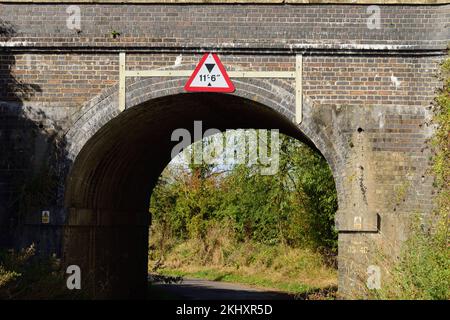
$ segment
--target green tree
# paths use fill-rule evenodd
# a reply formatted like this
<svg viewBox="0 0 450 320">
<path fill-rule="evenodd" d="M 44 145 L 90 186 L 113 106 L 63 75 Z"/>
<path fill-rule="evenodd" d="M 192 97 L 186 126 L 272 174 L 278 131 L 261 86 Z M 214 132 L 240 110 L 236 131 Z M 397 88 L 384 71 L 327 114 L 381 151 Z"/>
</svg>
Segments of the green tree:
<svg viewBox="0 0 450 320">
<path fill-rule="evenodd" d="M 202 164 L 190 164 L 182 170 L 178 169 L 175 174 L 170 168 L 161 178 L 152 195 L 151 210 L 155 222 L 163 225 L 167 233 L 181 239 L 192 237 L 203 238 L 210 222 L 232 221 L 239 241 L 256 241 L 268 244 L 282 244 L 292 246 L 308 246 L 317 249 L 335 250 L 337 237 L 334 227 L 334 213 L 337 208 L 337 200 L 333 177 L 325 159 L 318 153 L 294 139 L 282 135 L 280 141 L 279 169 L 275 175 L 261 175 L 262 165 L 258 163 L 251 165 L 237 164 L 226 170 L 214 166 Z"/>
</svg>

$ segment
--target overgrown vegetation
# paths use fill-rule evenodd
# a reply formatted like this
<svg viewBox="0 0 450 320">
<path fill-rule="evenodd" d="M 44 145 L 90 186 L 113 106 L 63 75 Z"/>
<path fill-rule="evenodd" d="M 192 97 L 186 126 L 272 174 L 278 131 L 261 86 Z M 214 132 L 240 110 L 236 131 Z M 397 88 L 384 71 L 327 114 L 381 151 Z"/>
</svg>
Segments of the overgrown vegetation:
<svg viewBox="0 0 450 320">
<path fill-rule="evenodd" d="M 205 239 L 173 240 L 168 245 L 164 260 L 159 260 L 159 267 L 156 271 L 164 275 L 185 276 L 220 281 L 238 282 L 282 291 L 297 295 L 316 291 L 320 289 L 336 288 L 336 279 L 337 271 L 333 268 L 327 267 L 321 254 L 307 248 L 296 248 L 279 244 L 265 244 L 255 241 L 240 241 L 233 235 L 233 231 L 226 226 L 217 224 L 211 224 L 206 235 Z M 155 241 L 161 240 L 160 235 L 155 229 Z M 150 255 L 154 260 L 158 257 L 158 251 Z M 156 263 L 152 260 L 150 268 Z"/>
<path fill-rule="evenodd" d="M 369 291 L 370 297 L 384 299 L 428 299 L 450 300 L 450 256 L 449 233 L 450 195 L 450 58 L 447 58 L 442 65 L 442 74 L 444 86 L 435 100 L 435 114 L 434 121 L 438 127 L 432 143 L 435 153 L 433 159 L 433 173 L 435 177 L 435 187 L 437 191 L 436 202 L 436 209 L 431 217 L 423 218 L 418 216 L 412 221 L 410 238 L 404 244 L 403 249 L 398 259 L 394 261 L 384 259 L 385 278 L 381 290 Z"/>
<path fill-rule="evenodd" d="M 34 246 L 33 246 L 19 252 L 9 251 L 4 251 L 0 252 L 0 300 L 9 299 L 31 299 L 35 300 L 42 299 L 70 299 L 81 298 L 80 293 L 76 292 L 69 292 L 65 286 L 64 274 L 61 268 L 59 259 L 53 258 L 41 258 L 36 256 Z"/>
<path fill-rule="evenodd" d="M 337 233 L 334 227 L 334 214 L 337 208 L 337 197 L 333 177 L 326 161 L 321 155 L 295 140 L 282 135 L 280 151 L 279 171 L 274 175 L 259 175 L 259 165 L 237 165 L 225 169 L 207 165 L 190 165 L 188 170 L 178 167 L 169 167 L 162 175 L 158 184 L 155 188 L 151 200 L 150 209 L 155 227 L 161 228 L 164 235 L 183 240 L 195 238 L 204 238 L 209 225 L 226 221 L 234 230 L 239 241 L 252 240 L 267 244 L 283 244 L 294 247 L 307 247 L 323 250 L 337 251 Z"/>
<path fill-rule="evenodd" d="M 223 280 L 239 279 L 243 282 L 274 287 L 293 293 L 298 293 L 336 285 L 336 275 L 334 261 L 337 251 L 337 234 L 334 228 L 334 214 L 337 208 L 337 196 L 331 171 L 321 155 L 292 138 L 281 136 L 279 169 L 276 175 L 263 175 L 259 173 L 260 165 L 235 165 L 228 167 L 205 165 L 190 165 L 188 169 L 173 166 L 166 169 L 152 195 L 150 209 L 153 219 L 150 241 L 150 269 L 155 264 L 163 265 L 162 272 L 171 273 L 196 274 L 204 272 L 215 274 L 224 274 Z"/>
</svg>

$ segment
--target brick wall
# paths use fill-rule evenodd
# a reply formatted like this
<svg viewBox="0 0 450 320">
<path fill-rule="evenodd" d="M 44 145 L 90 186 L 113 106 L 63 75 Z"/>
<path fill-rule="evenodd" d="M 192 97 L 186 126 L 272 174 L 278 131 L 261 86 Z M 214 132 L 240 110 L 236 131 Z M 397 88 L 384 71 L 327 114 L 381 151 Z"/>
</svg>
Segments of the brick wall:
<svg viewBox="0 0 450 320">
<path fill-rule="evenodd" d="M 314 56 L 305 58 L 304 74 L 305 80 L 304 93 L 319 104 L 354 105 L 392 105 L 401 106 L 416 105 L 427 106 L 434 97 L 435 88 L 440 84 L 436 76 L 436 71 L 441 60 L 441 57 L 390 57 L 352 56 L 339 57 L 333 56 Z"/>
<path fill-rule="evenodd" d="M 440 83 L 435 74 L 441 58 L 437 57 L 322 56 L 307 56 L 304 60 L 304 94 L 318 104 L 331 105 L 378 105 L 427 106 L 433 98 L 435 89 Z M 118 81 L 118 54 L 37 54 L 0 55 L 0 100 L 6 101 L 39 102 L 42 107 L 52 106 L 56 103 L 60 106 L 79 108 L 83 103 L 97 95 Z M 221 54 L 221 59 L 229 70 L 271 71 L 294 71 L 295 56 L 275 56 L 271 55 L 259 56 Z M 192 69 L 201 56 L 197 54 L 128 54 L 127 59 L 127 69 L 139 70 L 165 68 Z"/>
<path fill-rule="evenodd" d="M 130 51 L 143 50 L 149 53 L 128 55 L 128 67 L 148 69 L 173 66 L 182 52 L 182 64 L 188 66 L 195 64 L 199 56 L 196 52 L 204 48 L 229 49 L 222 57 L 228 68 L 248 70 L 292 70 L 294 65 L 293 50 L 300 47 L 312 56 L 305 57 L 305 94 L 320 104 L 385 105 L 427 105 L 437 84 L 433 71 L 439 58 L 410 56 L 426 50 L 443 53 L 449 39 L 447 21 L 450 11 L 450 6 L 381 6 L 381 29 L 369 30 L 366 25 L 368 14 L 364 5 L 212 5 L 81 5 L 81 33 L 69 29 L 66 25 L 68 4 L 0 4 L 0 21 L 11 31 L 1 40 L 9 53 L 0 54 L 0 100 L 18 100 L 36 103 L 43 107 L 60 106 L 79 108 L 83 103 L 118 81 L 118 55 L 111 52 L 121 50 Z M 363 53 L 376 53 L 394 47 L 411 53 L 409 57 L 359 55 Z M 120 32 L 116 40 L 110 35 L 113 30 Z M 338 56 L 343 53 L 352 53 L 352 56 Z M 240 55 L 238 51 L 244 51 L 248 55 Z"/>
<path fill-rule="evenodd" d="M 289 49 L 298 46 L 309 46 L 341 48 L 349 44 L 384 45 L 388 47 L 393 45 L 414 46 L 420 48 L 445 48 L 447 44 L 449 6 L 380 6 L 381 29 L 367 29 L 367 6 L 361 5 L 188 5 L 80 5 L 81 19 L 81 29 L 79 33 L 66 27 L 66 19 L 70 16 L 66 11 L 68 4 L 31 4 L 27 5 L 9 4 L 0 4 L 0 20 L 11 22 L 17 35 L 12 39 L 19 45 L 29 47 L 68 46 L 84 48 L 91 46 L 102 47 L 126 46 L 136 48 L 149 47 L 154 48 L 163 47 L 168 48 L 209 47 L 234 48 L 238 47 L 277 48 Z M 121 35 L 116 39 L 112 39 L 111 31 L 117 31 Z"/>
<path fill-rule="evenodd" d="M 119 72 L 119 51 L 127 51 L 127 69 L 193 69 L 204 50 L 216 50 L 228 70 L 275 71 L 295 70 L 295 53 L 304 53 L 303 93 L 304 97 L 304 120 L 300 129 L 317 144 L 333 168 L 338 187 L 341 230 L 353 231 L 352 216 L 366 214 L 365 219 L 381 215 L 384 234 L 371 234 L 373 238 L 387 236 L 393 242 L 405 238 L 407 219 L 401 218 L 414 212 L 429 213 L 432 207 L 432 179 L 427 172 L 430 153 L 426 142 L 432 133 L 429 106 L 440 83 L 436 75 L 449 38 L 448 20 L 450 5 L 396 6 L 381 6 L 381 29 L 367 29 L 367 6 L 357 5 L 133 5 L 81 5 L 81 31 L 66 28 L 67 4 L 0 4 L 0 177 L 0 231 L 2 235 L 21 223 L 29 226 L 17 233 L 19 246 L 35 241 L 44 241 L 39 247 L 51 252 L 59 251 L 61 233 L 41 228 L 38 221 L 40 209 L 50 209 L 60 213 L 53 225 L 64 223 L 64 191 L 67 171 L 59 170 L 59 181 L 49 201 L 28 206 L 22 221 L 18 221 L 13 214 L 21 202 L 16 186 L 31 184 L 29 178 L 54 164 L 60 165 L 72 161 L 88 139 L 118 113 L 116 97 Z M 289 79 L 239 79 L 236 95 L 259 101 L 289 117 L 294 113 L 294 82 Z M 149 101 L 158 89 L 167 94 L 178 93 L 184 80 L 129 78 L 127 82 L 128 101 L 136 104 Z M 347 242 L 339 248 L 345 257 L 347 246 L 360 246 L 349 233 L 339 237 Z M 74 141 L 62 141 L 77 146 L 76 151 L 68 161 L 69 148 L 57 140 L 62 137 Z M 113 30 L 121 33 L 115 40 L 111 34 Z M 181 115 L 167 115 L 166 120 Z"/>
</svg>

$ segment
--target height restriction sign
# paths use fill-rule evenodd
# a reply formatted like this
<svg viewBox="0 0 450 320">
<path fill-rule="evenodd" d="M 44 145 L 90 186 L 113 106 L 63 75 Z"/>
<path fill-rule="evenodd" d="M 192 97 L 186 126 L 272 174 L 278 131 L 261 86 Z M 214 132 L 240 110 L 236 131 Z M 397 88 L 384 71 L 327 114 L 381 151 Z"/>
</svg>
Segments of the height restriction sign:
<svg viewBox="0 0 450 320">
<path fill-rule="evenodd" d="M 219 58 L 216 54 L 206 53 L 202 58 L 184 87 L 185 91 L 196 92 L 224 92 L 229 93 L 235 91 L 235 88 Z"/>
</svg>

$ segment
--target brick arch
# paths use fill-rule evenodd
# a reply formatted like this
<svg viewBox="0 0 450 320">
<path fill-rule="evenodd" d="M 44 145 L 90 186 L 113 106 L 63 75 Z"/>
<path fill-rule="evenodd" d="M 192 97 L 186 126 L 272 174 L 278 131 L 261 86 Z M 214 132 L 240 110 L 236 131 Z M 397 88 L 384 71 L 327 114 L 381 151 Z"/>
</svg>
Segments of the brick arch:
<svg viewBox="0 0 450 320">
<path fill-rule="evenodd" d="M 68 156 L 73 162 L 87 141 L 103 126 L 120 114 L 118 106 L 118 84 L 109 88 L 85 104 L 80 111 L 73 116 L 73 124 L 66 134 Z M 236 90 L 232 95 L 251 100 L 271 108 L 287 119 L 294 121 L 295 115 L 295 100 L 293 84 L 288 81 L 259 79 L 243 80 L 233 80 Z M 315 121 L 313 116 L 314 110 L 313 102 L 306 97 L 303 103 L 303 122 L 297 126 L 307 144 L 312 145 L 325 157 L 331 168 L 336 179 L 339 175 L 338 171 L 343 159 L 338 151 L 339 147 L 321 128 Z M 180 78 L 169 79 L 165 78 L 143 78 L 128 85 L 126 97 L 126 110 L 130 109 L 152 99 L 184 93 L 185 78 Z"/>
<path fill-rule="evenodd" d="M 93 272 L 87 285 L 92 285 L 95 296 L 138 295 L 146 290 L 141 285 L 145 283 L 148 230 L 148 208 L 146 188 L 148 181 L 154 183 L 167 162 L 161 154 L 153 157 L 152 153 L 161 153 L 169 147 L 167 132 L 187 119 L 174 120 L 173 113 L 182 110 L 199 110 L 200 118 L 206 114 L 206 120 L 220 124 L 216 129 L 239 128 L 241 124 L 269 129 L 273 127 L 318 149 L 326 157 L 336 177 L 336 165 L 339 159 L 332 143 L 316 123 L 312 104 L 306 99 L 305 114 L 310 116 L 299 127 L 293 122 L 295 106 L 292 85 L 285 81 L 275 80 L 235 80 L 236 92 L 232 94 L 183 93 L 184 79 L 143 79 L 129 84 L 127 89 L 126 110 L 120 114 L 118 107 L 118 87 L 114 86 L 88 103 L 76 116 L 73 126 L 66 134 L 68 157 L 71 161 L 71 169 L 67 180 L 65 193 L 67 213 L 63 245 L 63 255 L 66 263 L 79 265 Z M 216 103 L 227 111 L 225 120 L 211 113 L 211 106 Z M 142 137 L 149 134 L 158 136 L 150 138 L 150 144 L 154 151 L 139 151 L 143 143 L 149 143 Z M 104 281 L 113 284 L 102 292 L 95 291 Z M 335 179 L 339 197 L 340 180 Z M 166 114 L 172 118 L 162 125 Z M 221 110 L 215 109 L 214 114 Z"/>
</svg>

